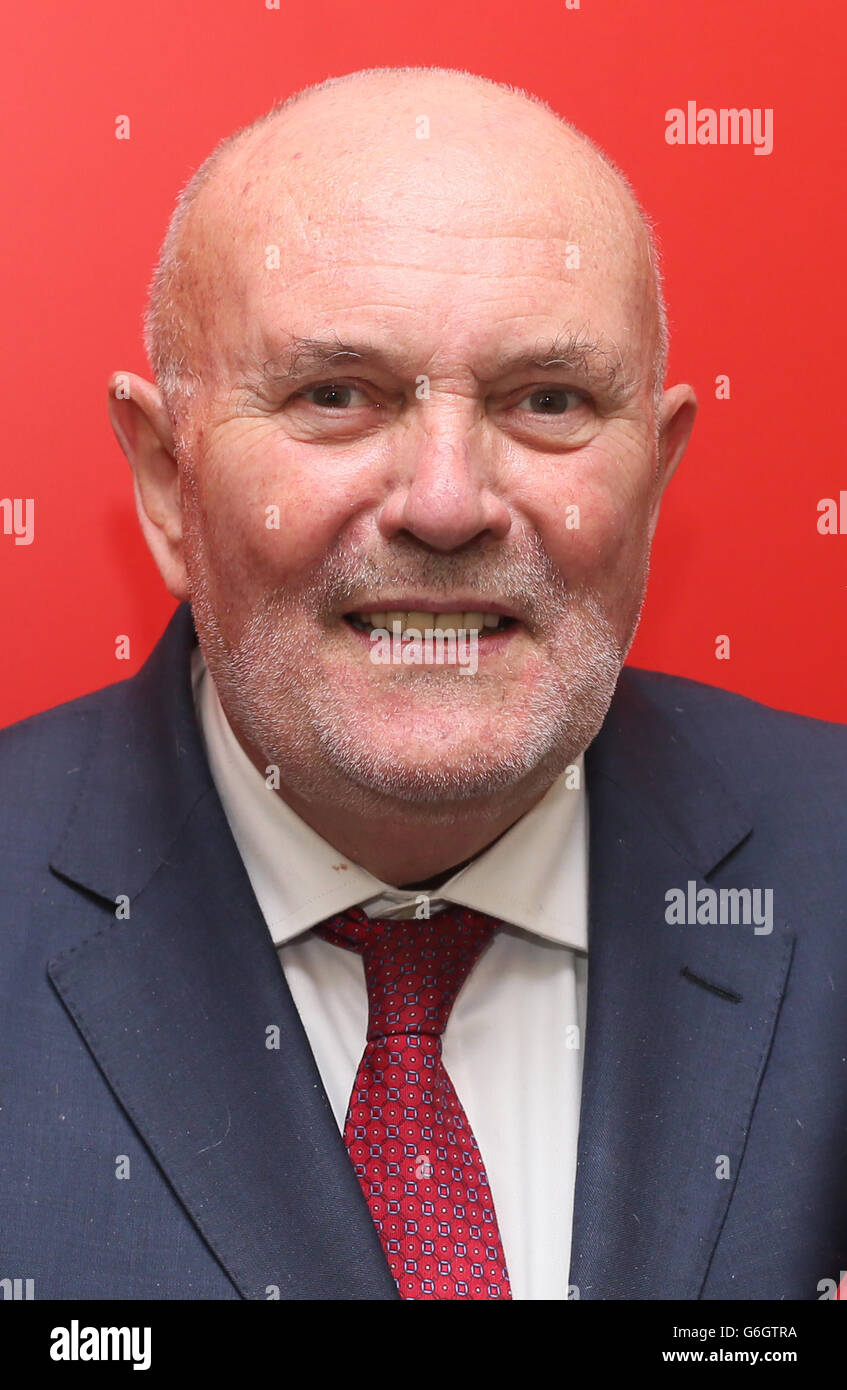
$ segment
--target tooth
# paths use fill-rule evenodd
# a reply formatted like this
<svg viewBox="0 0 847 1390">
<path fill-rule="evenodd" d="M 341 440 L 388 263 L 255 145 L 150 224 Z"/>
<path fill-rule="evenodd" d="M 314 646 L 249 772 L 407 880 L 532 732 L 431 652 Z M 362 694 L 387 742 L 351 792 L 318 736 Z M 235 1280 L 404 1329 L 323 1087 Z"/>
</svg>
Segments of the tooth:
<svg viewBox="0 0 847 1390">
<path fill-rule="evenodd" d="M 434 626 L 439 630 L 457 630 L 463 626 L 463 617 L 462 613 L 452 613 L 438 613 Z"/>
<path fill-rule="evenodd" d="M 386 614 L 386 621 L 385 625 L 388 630 L 393 632 L 393 626 L 394 622 L 401 622 L 401 627 L 405 625 L 404 621 L 406 616 L 404 612 L 396 611 L 388 611 Z"/>
<path fill-rule="evenodd" d="M 487 613 L 483 615 L 484 621 L 484 626 L 488 628 L 494 628 L 498 626 L 501 620 L 500 615 L 492 613 Z"/>
<path fill-rule="evenodd" d="M 387 628 L 387 614 L 384 612 L 373 612 L 370 616 L 365 618 L 365 621 L 370 623 L 375 628 Z"/>
<path fill-rule="evenodd" d="M 480 612 L 470 611 L 463 614 L 463 625 L 466 629 L 479 631 L 484 626 L 484 614 Z"/>
<path fill-rule="evenodd" d="M 410 611 L 407 616 L 406 622 L 404 626 L 407 628 L 414 628 L 422 633 L 427 629 L 432 627 L 433 614 L 420 611 Z"/>
</svg>

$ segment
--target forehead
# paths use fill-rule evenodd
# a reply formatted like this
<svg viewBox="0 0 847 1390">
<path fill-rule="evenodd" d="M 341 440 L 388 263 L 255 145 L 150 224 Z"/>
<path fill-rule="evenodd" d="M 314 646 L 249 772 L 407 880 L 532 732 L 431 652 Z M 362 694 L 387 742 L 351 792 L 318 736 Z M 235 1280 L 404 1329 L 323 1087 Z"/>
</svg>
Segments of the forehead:
<svg viewBox="0 0 847 1390">
<path fill-rule="evenodd" d="M 299 118 L 253 131 L 201 193 L 190 218 L 193 305 L 204 352 L 225 382 L 247 364 L 277 351 L 287 338 L 377 330 L 407 347 L 410 359 L 437 367 L 467 366 L 484 374 L 489 356 L 500 356 L 504 331 L 516 345 L 566 330 L 586 330 L 641 368 L 653 350 L 652 280 L 645 232 L 630 196 L 591 148 L 533 109 L 510 124 L 497 104 L 432 122 L 426 139 L 413 113 L 427 104 L 350 111 L 336 92 L 330 105 L 308 103 Z"/>
</svg>

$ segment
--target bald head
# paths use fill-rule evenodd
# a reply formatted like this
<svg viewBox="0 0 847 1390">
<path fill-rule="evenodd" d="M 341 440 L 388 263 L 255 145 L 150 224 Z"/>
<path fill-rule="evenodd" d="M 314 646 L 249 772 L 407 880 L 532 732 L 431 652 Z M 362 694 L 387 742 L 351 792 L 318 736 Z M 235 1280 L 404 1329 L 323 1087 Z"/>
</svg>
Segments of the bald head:
<svg viewBox="0 0 847 1390">
<path fill-rule="evenodd" d="M 478 236 L 488 220 L 492 237 L 548 239 L 552 249 L 570 247 L 569 264 L 602 274 L 608 288 L 627 303 L 629 368 L 648 374 L 657 414 L 666 369 L 667 329 L 658 253 L 650 223 L 621 170 L 587 137 L 532 94 L 473 74 L 440 68 L 383 68 L 351 73 L 305 88 L 218 144 L 182 190 L 170 222 L 153 279 L 145 321 L 145 341 L 156 380 L 180 437 L 194 403 L 214 381 L 218 389 L 237 370 L 256 296 L 256 277 L 293 286 L 317 255 L 338 256 L 339 248 L 360 236 L 375 265 L 387 248 L 386 236 L 404 233 L 414 261 L 416 239 L 423 228 L 461 238 Z M 599 346 L 623 370 L 622 343 L 610 339 Z M 583 325 L 586 343 L 596 343 L 588 315 Z"/>
</svg>

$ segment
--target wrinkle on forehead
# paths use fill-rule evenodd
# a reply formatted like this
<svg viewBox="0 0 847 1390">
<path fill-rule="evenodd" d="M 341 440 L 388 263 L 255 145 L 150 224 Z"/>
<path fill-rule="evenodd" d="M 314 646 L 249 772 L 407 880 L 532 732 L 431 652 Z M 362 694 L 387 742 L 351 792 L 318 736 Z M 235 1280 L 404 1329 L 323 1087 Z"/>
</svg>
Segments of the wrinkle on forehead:
<svg viewBox="0 0 847 1390">
<path fill-rule="evenodd" d="M 279 247 L 280 269 L 273 272 L 279 285 L 292 284 L 313 265 L 333 256 L 378 264 L 381 250 L 402 247 L 412 260 L 423 238 L 454 238 L 460 266 L 463 237 L 469 241 L 532 242 L 532 265 L 538 267 L 547 242 L 552 265 L 571 243 L 579 246 L 584 274 L 602 280 L 605 293 L 624 303 L 641 339 L 646 376 L 658 343 L 658 310 L 648 234 L 640 211 L 625 184 L 584 138 L 523 97 L 466 89 L 466 83 L 424 78 L 405 83 L 364 81 L 316 93 L 233 142 L 197 195 L 181 228 L 174 308 L 185 337 L 184 352 L 211 385 L 226 374 L 226 355 L 237 347 L 247 305 L 259 304 L 267 278 L 266 247 Z M 430 138 L 416 139 L 416 119 L 429 113 Z"/>
</svg>

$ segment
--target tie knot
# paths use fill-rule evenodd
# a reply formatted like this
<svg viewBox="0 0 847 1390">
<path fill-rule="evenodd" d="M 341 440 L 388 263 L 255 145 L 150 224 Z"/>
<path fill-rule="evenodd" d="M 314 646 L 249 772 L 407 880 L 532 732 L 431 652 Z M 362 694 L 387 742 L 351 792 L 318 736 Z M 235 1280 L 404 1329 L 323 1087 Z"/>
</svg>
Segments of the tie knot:
<svg viewBox="0 0 847 1390">
<path fill-rule="evenodd" d="M 327 940 L 363 955 L 369 1004 L 368 1040 L 400 1034 L 426 1034 L 437 1037 L 443 1032 L 458 993 L 477 960 L 501 925 L 489 916 L 461 907 L 450 907 L 428 919 L 398 920 L 370 918 L 359 908 L 352 908 L 316 927 L 315 932 Z"/>
</svg>

